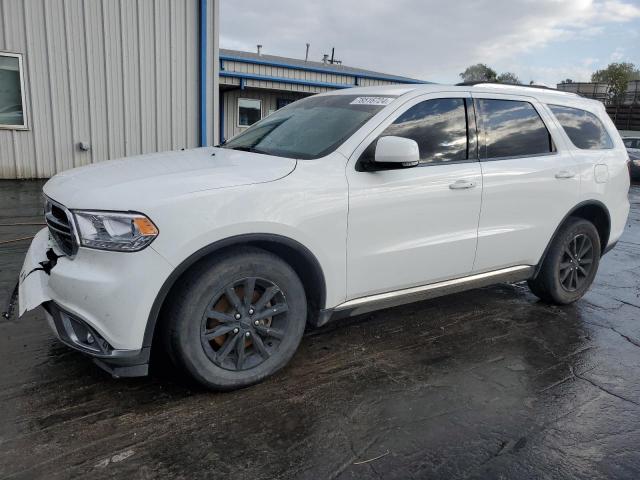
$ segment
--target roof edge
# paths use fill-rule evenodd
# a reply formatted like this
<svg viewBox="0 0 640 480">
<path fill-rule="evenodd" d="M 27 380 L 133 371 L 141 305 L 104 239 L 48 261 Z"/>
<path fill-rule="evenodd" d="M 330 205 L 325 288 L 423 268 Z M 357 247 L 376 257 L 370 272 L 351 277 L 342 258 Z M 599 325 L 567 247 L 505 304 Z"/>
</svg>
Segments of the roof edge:
<svg viewBox="0 0 640 480">
<path fill-rule="evenodd" d="M 369 73 L 364 72 L 350 71 L 346 65 L 344 71 L 335 68 L 314 66 L 306 66 L 289 63 L 285 61 L 278 61 L 266 59 L 261 59 L 228 54 L 220 52 L 219 57 L 220 61 L 233 61 L 252 64 L 288 68 L 294 70 L 306 71 L 320 73 L 338 74 L 367 79 L 397 82 L 407 84 L 431 84 L 432 82 L 414 79 L 407 77 L 396 76 L 373 72 Z"/>
</svg>

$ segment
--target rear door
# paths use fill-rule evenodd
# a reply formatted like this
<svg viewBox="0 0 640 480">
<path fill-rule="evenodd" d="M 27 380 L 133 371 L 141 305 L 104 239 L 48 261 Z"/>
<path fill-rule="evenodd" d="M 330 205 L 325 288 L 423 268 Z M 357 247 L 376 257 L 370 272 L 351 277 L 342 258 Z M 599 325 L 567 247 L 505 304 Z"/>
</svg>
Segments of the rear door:
<svg viewBox="0 0 640 480">
<path fill-rule="evenodd" d="M 349 190 L 347 294 L 348 299 L 415 286 L 468 275 L 472 269 L 476 246 L 482 184 L 477 152 L 475 123 L 471 98 L 457 92 L 443 99 L 443 94 L 422 96 L 409 101 L 371 133 L 353 154 L 347 167 Z M 419 166 L 408 168 L 389 165 L 385 168 L 371 163 L 377 139 L 387 135 L 410 138 L 418 142 L 421 160 Z"/>
<path fill-rule="evenodd" d="M 475 272 L 487 271 L 515 265 L 533 265 L 538 262 L 555 230 L 566 214 L 577 204 L 580 184 L 578 166 L 558 129 L 560 128 L 543 105 L 530 97 L 494 94 L 474 94 L 474 102 L 479 128 L 479 148 L 483 182 L 482 204 L 478 232 L 478 244 L 474 268 Z"/>
</svg>

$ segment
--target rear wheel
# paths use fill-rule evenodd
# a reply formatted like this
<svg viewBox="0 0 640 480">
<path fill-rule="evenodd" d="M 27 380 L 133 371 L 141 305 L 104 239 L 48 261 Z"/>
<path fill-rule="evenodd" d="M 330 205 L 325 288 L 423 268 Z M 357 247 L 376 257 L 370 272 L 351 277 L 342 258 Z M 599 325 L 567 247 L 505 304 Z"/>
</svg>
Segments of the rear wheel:
<svg viewBox="0 0 640 480">
<path fill-rule="evenodd" d="M 529 280 L 528 284 L 533 293 L 541 299 L 550 303 L 561 304 L 569 304 L 581 298 L 590 287 L 597 272 L 601 251 L 600 238 L 597 230 L 591 222 L 580 218 L 571 217 L 562 227 L 554 239 L 544 259 L 540 270 L 536 278 Z"/>
<path fill-rule="evenodd" d="M 253 248 L 245 248 L 226 253 L 215 259 L 201 264 L 188 274 L 168 309 L 166 321 L 169 325 L 167 342 L 172 358 L 201 384 L 212 389 L 226 390 L 244 387 L 260 381 L 282 368 L 291 358 L 299 345 L 305 327 L 307 306 L 304 289 L 294 270 L 280 258 L 268 252 Z"/>
</svg>

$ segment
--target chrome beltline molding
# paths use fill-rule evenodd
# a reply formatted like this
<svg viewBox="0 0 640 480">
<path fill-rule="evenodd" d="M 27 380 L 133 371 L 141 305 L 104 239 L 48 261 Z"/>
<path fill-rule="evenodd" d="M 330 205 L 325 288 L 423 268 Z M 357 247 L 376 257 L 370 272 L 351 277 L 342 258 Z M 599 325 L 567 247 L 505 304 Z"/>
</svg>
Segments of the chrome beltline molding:
<svg viewBox="0 0 640 480">
<path fill-rule="evenodd" d="M 533 274 L 535 267 L 527 265 L 520 265 L 511 267 L 425 285 L 353 299 L 339 305 L 332 310 L 337 313 L 350 310 L 349 315 L 356 315 L 376 310 L 404 304 L 466 290 L 499 283 L 521 281 L 530 278 Z"/>
</svg>

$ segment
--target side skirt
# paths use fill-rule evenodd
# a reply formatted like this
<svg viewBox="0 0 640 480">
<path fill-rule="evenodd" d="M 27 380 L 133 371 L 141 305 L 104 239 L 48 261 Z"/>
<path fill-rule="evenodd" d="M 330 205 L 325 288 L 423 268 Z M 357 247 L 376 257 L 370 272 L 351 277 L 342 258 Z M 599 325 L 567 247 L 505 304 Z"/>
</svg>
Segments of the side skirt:
<svg viewBox="0 0 640 480">
<path fill-rule="evenodd" d="M 535 266 L 521 265 L 440 282 L 431 284 L 362 297 L 345 302 L 331 309 L 326 309 L 321 311 L 315 326 L 319 327 L 332 320 L 353 316 L 424 300 L 500 283 L 508 283 L 526 280 L 532 277 L 535 271 Z"/>
</svg>

